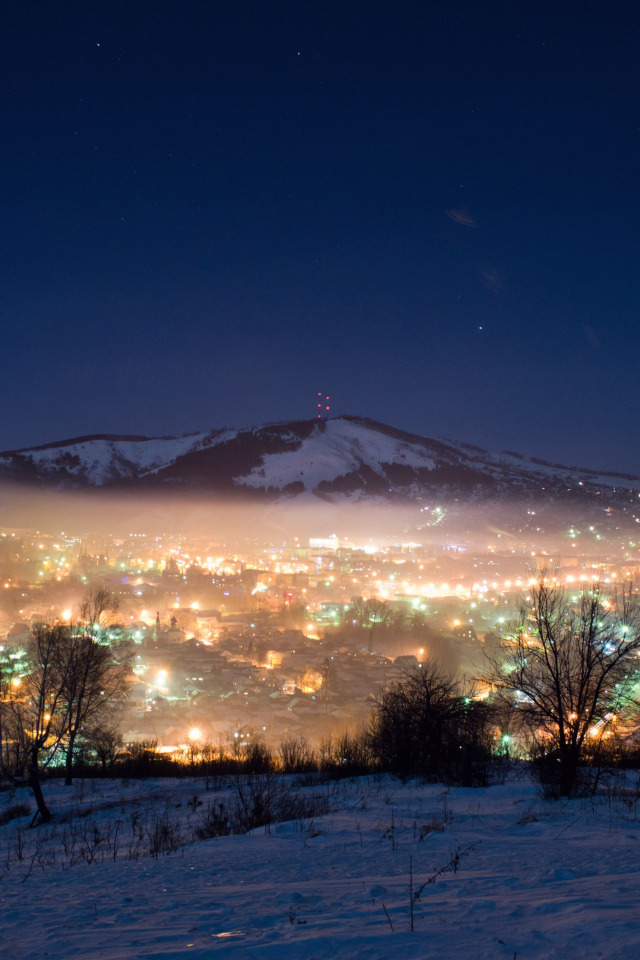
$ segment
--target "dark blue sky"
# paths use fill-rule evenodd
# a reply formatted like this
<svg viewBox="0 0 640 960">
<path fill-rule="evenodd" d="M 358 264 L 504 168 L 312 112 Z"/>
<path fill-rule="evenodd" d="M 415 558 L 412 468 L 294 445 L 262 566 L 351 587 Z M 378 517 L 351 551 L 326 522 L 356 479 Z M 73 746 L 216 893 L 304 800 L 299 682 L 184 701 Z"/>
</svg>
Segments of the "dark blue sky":
<svg viewBox="0 0 640 960">
<path fill-rule="evenodd" d="M 640 277 L 639 261 L 640 7 L 630 3 L 496 0 L 266 2 L 35 2 L 8 0 L 0 13 L 2 233 L 2 347 L 0 449 L 88 433 L 173 433 L 312 416 L 316 391 L 331 393 L 333 412 L 366 415 L 425 435 L 444 436 L 574 463 L 640 471 L 638 374 Z"/>
</svg>

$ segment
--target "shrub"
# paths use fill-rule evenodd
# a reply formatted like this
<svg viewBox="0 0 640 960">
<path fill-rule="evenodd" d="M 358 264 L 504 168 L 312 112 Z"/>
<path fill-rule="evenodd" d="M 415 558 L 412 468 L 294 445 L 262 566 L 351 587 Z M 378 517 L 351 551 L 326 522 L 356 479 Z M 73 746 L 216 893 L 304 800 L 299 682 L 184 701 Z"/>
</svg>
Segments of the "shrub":
<svg viewBox="0 0 640 960">
<path fill-rule="evenodd" d="M 405 677 L 385 691 L 375 705 L 369 728 L 369 743 L 373 755 L 383 768 L 404 777 L 414 775 L 454 782 L 469 786 L 488 782 L 492 753 L 492 739 L 489 707 L 464 695 L 459 681 L 432 661 L 427 661 L 419 668 L 408 671 Z"/>
</svg>

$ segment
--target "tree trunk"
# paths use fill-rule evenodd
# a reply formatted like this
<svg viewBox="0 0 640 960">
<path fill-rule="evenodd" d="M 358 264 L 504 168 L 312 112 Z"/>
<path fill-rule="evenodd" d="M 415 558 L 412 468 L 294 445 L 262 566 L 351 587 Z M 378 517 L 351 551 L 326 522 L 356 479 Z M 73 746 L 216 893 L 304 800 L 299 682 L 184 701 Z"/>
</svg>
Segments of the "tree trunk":
<svg viewBox="0 0 640 960">
<path fill-rule="evenodd" d="M 51 819 L 51 814 L 46 804 L 43 793 L 39 777 L 37 762 L 29 765 L 29 783 L 36 801 L 38 812 L 43 823 L 48 823 Z"/>
<path fill-rule="evenodd" d="M 559 791 L 560 796 L 571 797 L 575 790 L 578 778 L 579 760 L 579 754 L 575 751 L 570 749 L 563 753 L 561 750 L 560 757 Z"/>
<path fill-rule="evenodd" d="M 65 781 L 65 785 L 68 786 L 72 785 L 73 765 L 73 754 L 76 736 L 76 732 L 72 731 L 69 735 L 69 740 L 66 751 L 65 760 L 65 766 L 66 772 Z"/>
</svg>

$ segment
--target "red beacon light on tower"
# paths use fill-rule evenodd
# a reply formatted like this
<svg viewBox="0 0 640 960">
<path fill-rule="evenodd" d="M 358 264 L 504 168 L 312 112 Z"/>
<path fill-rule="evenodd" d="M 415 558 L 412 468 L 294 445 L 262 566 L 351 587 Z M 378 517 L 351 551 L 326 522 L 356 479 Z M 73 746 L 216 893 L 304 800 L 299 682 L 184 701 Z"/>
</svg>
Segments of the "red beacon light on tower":
<svg viewBox="0 0 640 960">
<path fill-rule="evenodd" d="M 328 403 L 330 399 L 329 395 L 325 396 L 322 392 L 318 392 L 317 395 L 318 400 L 317 405 L 317 418 L 321 420 L 323 413 L 323 406 L 324 408 L 324 412 L 327 413 L 330 411 L 330 407 Z"/>
</svg>

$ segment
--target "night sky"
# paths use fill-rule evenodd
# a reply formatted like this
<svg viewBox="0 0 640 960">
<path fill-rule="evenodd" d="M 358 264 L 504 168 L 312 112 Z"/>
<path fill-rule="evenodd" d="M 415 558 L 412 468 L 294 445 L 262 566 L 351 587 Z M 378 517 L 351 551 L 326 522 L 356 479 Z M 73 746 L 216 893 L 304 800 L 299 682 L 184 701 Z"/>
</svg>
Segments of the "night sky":
<svg viewBox="0 0 640 960">
<path fill-rule="evenodd" d="M 0 13 L 2 244 L 2 351 L 0 449 L 101 432 L 156 435 L 313 417 L 317 390 L 332 395 L 332 412 L 368 416 L 407 430 L 589 466 L 638 471 L 640 254 L 640 4 L 610 0 L 468 0 L 194 2 L 5 0 Z"/>
</svg>

